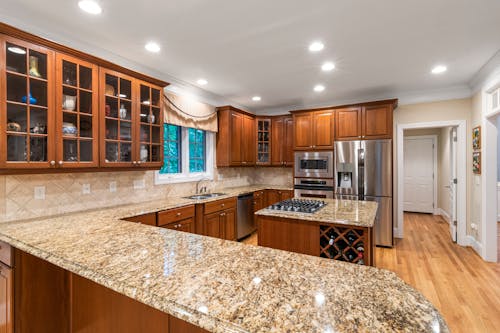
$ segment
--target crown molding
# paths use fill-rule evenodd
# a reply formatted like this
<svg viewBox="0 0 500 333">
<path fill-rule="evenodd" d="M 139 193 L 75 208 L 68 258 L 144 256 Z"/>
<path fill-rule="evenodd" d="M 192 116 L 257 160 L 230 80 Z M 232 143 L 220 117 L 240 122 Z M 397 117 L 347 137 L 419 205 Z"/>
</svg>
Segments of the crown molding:
<svg viewBox="0 0 500 333">
<path fill-rule="evenodd" d="M 482 66 L 480 70 L 476 73 L 470 81 L 469 85 L 473 94 L 474 94 L 484 89 L 488 89 L 492 88 L 493 81 L 497 81 L 500 76 L 500 50 L 490 58 L 487 63 Z"/>
</svg>

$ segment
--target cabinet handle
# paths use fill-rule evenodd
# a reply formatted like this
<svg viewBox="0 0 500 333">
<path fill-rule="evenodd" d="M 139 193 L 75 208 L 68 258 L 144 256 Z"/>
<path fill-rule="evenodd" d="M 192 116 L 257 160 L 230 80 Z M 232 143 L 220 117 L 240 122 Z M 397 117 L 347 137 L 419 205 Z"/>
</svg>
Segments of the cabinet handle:
<svg viewBox="0 0 500 333">
<path fill-rule="evenodd" d="M 61 166 L 62 166 L 64 162 L 61 160 L 57 163 Z"/>
<path fill-rule="evenodd" d="M 56 163 L 53 159 L 51 162 L 50 160 L 50 165 L 53 166 L 55 166 Z"/>
<path fill-rule="evenodd" d="M 222 205 L 221 203 L 221 207 L 225 207 L 225 206 L 224 202 Z"/>
<path fill-rule="evenodd" d="M 181 226 L 181 224 L 178 224 L 177 227 L 180 228 Z"/>
<path fill-rule="evenodd" d="M 135 165 L 137 164 L 137 161 L 133 161 L 132 164 Z"/>
<path fill-rule="evenodd" d="M 179 212 L 175 215 L 180 216 L 181 216 L 182 213 Z"/>
<path fill-rule="evenodd" d="M 140 165 L 141 163 L 141 161 L 137 161 L 137 165 Z"/>
<path fill-rule="evenodd" d="M 225 216 L 227 214 L 225 213 L 221 213 L 220 216 Z"/>
</svg>

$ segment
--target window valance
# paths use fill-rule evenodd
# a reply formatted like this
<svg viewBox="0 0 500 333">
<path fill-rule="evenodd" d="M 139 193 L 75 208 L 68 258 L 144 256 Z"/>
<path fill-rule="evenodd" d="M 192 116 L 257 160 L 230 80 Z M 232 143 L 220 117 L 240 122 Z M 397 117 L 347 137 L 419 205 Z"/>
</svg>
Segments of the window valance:
<svg viewBox="0 0 500 333">
<path fill-rule="evenodd" d="M 217 132 L 218 128 L 217 117 L 217 112 L 215 107 L 195 100 L 187 96 L 181 96 L 165 91 L 164 106 L 164 119 L 165 123 L 186 127 L 200 129 L 213 132 Z"/>
</svg>

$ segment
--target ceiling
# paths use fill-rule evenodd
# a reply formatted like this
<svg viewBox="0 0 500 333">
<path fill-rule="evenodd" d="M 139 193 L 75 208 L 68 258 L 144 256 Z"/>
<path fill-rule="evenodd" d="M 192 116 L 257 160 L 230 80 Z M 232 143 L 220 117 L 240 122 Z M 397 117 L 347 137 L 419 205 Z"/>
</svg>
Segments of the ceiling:
<svg viewBox="0 0 500 333">
<path fill-rule="evenodd" d="M 500 48 L 500 0 L 428 0 L 412 1 L 390 0 L 318 0 L 314 1 L 274 0 L 231 1 L 227 0 L 158 0 L 124 1 L 100 0 L 103 11 L 102 15 L 92 16 L 79 10 L 76 0 L 1 0 L 0 5 L 0 19 L 48 38 L 78 47 L 110 60 L 142 70 L 178 85 L 195 86 L 198 78 L 206 78 L 209 82 L 203 89 L 254 112 L 263 113 L 270 110 L 334 104 L 380 97 L 393 97 L 414 92 L 426 92 L 465 87 L 480 69 Z M 146 52 L 143 45 L 149 40 L 157 41 L 163 47 L 158 55 Z M 316 53 L 308 52 L 308 44 L 319 39 L 326 45 L 323 51 Z M 438 76 L 429 73 L 436 64 L 448 65 L 448 72 Z M 320 69 L 323 61 L 333 61 L 337 68 L 327 74 Z M 321 94 L 312 91 L 315 84 L 323 84 L 326 88 Z M 263 98 L 259 103 L 250 100 L 255 94 Z"/>
</svg>

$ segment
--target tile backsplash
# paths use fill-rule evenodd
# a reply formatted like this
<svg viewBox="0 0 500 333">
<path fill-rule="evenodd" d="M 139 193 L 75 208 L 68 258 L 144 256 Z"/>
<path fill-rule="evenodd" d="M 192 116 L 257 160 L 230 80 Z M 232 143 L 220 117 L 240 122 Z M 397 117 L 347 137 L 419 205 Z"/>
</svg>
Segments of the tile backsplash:
<svg viewBox="0 0 500 333">
<path fill-rule="evenodd" d="M 0 222 L 54 215 L 65 213 L 147 201 L 169 197 L 188 195 L 195 192 L 196 182 L 159 185 L 154 185 L 154 171 L 134 171 L 132 172 L 111 172 L 21 175 L 0 176 Z M 256 184 L 292 185 L 292 170 L 288 168 L 220 168 L 215 171 L 214 181 L 206 181 L 201 184 L 211 190 Z"/>
</svg>

